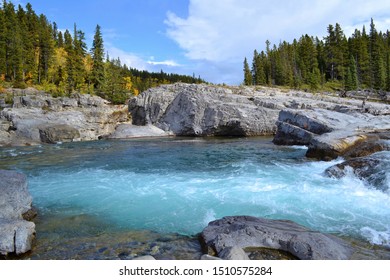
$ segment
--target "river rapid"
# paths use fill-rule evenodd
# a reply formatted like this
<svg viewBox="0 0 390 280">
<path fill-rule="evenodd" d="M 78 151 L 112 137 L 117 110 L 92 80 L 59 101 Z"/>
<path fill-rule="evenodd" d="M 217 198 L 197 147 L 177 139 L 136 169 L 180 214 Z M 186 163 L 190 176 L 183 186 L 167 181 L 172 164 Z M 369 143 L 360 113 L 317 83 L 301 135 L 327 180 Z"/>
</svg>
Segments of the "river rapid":
<svg viewBox="0 0 390 280">
<path fill-rule="evenodd" d="M 248 215 L 273 219 L 288 219 L 315 230 L 378 245 L 390 247 L 390 197 L 388 191 L 377 189 L 354 176 L 352 172 L 342 179 L 329 178 L 324 173 L 326 168 L 343 161 L 339 159 L 329 162 L 314 161 L 305 158 L 306 147 L 275 146 L 268 137 L 248 138 L 172 138 L 85 142 L 27 147 L 0 147 L 0 168 L 20 171 L 28 176 L 29 188 L 39 215 L 37 222 L 37 245 L 33 258 L 110 258 L 114 255 L 119 258 L 129 258 L 144 253 L 165 253 L 166 258 L 172 257 L 186 259 L 198 254 L 200 249 L 194 237 L 212 220 L 233 215 Z M 386 173 L 387 185 L 390 186 L 390 169 L 381 171 Z M 381 152 L 384 159 L 390 159 L 390 152 Z M 178 247 L 185 248 L 185 252 L 176 253 Z M 132 250 L 123 251 L 125 245 Z"/>
</svg>

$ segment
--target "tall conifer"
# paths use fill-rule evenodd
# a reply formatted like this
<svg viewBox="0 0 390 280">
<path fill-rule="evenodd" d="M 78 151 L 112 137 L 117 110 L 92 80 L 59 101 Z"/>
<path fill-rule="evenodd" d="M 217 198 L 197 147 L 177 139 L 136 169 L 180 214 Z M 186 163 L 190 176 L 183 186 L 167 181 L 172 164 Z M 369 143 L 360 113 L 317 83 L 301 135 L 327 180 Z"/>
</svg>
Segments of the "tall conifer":
<svg viewBox="0 0 390 280">
<path fill-rule="evenodd" d="M 97 24 L 95 31 L 91 52 L 93 62 L 92 71 L 92 79 L 95 90 L 99 93 L 103 90 L 104 82 L 104 48 L 102 35 L 101 31 L 101 27 Z"/>
<path fill-rule="evenodd" d="M 244 84 L 248 86 L 252 85 L 253 83 L 252 74 L 250 70 L 249 65 L 247 61 L 247 59 L 245 56 L 244 63 Z"/>
</svg>

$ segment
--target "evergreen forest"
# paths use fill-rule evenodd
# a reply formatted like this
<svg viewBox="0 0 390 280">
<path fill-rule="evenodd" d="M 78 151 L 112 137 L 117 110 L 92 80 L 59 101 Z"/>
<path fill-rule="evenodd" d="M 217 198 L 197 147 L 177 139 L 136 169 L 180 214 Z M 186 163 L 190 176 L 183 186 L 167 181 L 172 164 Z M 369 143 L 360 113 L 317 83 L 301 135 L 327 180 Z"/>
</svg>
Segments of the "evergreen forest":
<svg viewBox="0 0 390 280">
<path fill-rule="evenodd" d="M 85 33 L 74 24 L 73 30 L 60 31 L 56 23 L 49 21 L 45 15 L 37 15 L 29 2 L 24 8 L 20 5 L 16 6 L 11 2 L 4 0 L 0 4 L 0 92 L 7 87 L 21 88 L 32 87 L 49 92 L 56 96 L 68 95 L 74 92 L 96 94 L 116 104 L 124 103 L 132 95 L 137 95 L 148 88 L 162 84 L 178 82 L 193 83 L 205 82 L 199 77 L 166 73 L 162 71 L 156 73 L 138 70 L 121 63 L 119 58 L 111 59 L 104 49 L 104 42 L 101 27 L 97 24 L 91 49 L 88 50 L 85 38 Z"/>
<path fill-rule="evenodd" d="M 327 26 L 327 35 L 322 39 L 308 35 L 304 35 L 290 43 L 283 41 L 278 46 L 272 45 L 267 39 L 265 50 L 260 52 L 254 50 L 251 66 L 246 57 L 244 61 L 244 85 L 283 86 L 300 89 L 315 90 L 351 91 L 362 90 L 368 90 L 381 93 L 390 91 L 390 33 L 387 29 L 386 33 L 378 32 L 372 18 L 368 33 L 364 25 L 361 31 L 357 29 L 348 39 L 339 24 Z"/>
</svg>

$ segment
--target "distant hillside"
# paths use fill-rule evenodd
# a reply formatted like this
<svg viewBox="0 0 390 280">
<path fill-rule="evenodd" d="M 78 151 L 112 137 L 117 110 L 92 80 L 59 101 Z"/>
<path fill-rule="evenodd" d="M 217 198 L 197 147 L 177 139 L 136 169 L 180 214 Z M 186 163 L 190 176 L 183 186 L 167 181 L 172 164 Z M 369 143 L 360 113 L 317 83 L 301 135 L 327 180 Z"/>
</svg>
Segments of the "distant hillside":
<svg viewBox="0 0 390 280">
<path fill-rule="evenodd" d="M 56 95 L 65 95 L 74 92 L 96 94 L 115 103 L 123 103 L 131 95 L 135 95 L 149 88 L 157 85 L 177 82 L 194 83 L 204 82 L 200 77 L 172 74 L 162 72 L 156 73 L 134 69 L 122 64 L 119 58 L 110 59 L 104 50 L 104 42 L 100 26 L 96 26 L 92 49 L 88 50 L 85 41 L 85 33 L 77 28 L 75 23 L 73 31 L 60 32 L 55 22 L 50 22 L 44 14 L 37 15 L 29 2 L 24 9 L 20 4 L 17 8 L 12 2 L 4 1 L 0 5 L 0 91 L 6 87 L 12 87 L 23 88 L 32 86 Z"/>
</svg>

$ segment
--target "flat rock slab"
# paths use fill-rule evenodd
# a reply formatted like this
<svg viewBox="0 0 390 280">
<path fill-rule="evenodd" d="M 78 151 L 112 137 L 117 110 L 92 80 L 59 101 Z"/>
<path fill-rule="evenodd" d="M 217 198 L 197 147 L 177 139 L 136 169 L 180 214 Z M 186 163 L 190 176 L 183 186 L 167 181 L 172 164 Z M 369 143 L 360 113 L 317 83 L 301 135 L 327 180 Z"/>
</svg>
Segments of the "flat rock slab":
<svg viewBox="0 0 390 280">
<path fill-rule="evenodd" d="M 288 252 L 300 259 L 309 260 L 335 260 L 350 259 L 354 252 L 354 248 L 345 241 L 332 235 L 322 233 L 308 229 L 291 221 L 283 220 L 272 220 L 247 216 L 235 216 L 231 217 L 226 217 L 212 222 L 201 232 L 201 240 L 207 253 L 219 256 L 223 252 L 225 248 L 237 246 L 244 249 L 251 247 L 271 248 Z"/>
<path fill-rule="evenodd" d="M 116 129 L 115 132 L 108 136 L 109 139 L 127 139 L 132 138 L 153 137 L 160 137 L 169 136 L 173 134 L 171 134 L 162 130 L 159 128 L 152 125 L 140 126 L 138 126 L 130 124 L 119 124 Z"/>
</svg>

